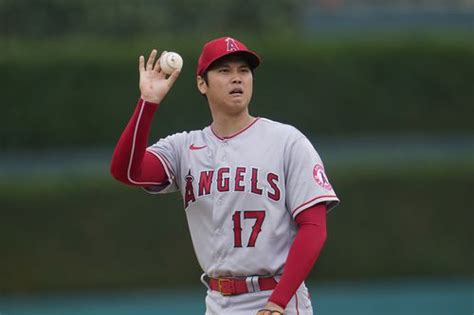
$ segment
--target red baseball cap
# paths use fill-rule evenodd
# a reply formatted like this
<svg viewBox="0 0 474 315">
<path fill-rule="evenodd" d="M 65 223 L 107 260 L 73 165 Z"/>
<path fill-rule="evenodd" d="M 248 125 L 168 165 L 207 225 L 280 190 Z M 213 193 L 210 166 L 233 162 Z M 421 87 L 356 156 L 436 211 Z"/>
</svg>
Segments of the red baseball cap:
<svg viewBox="0 0 474 315">
<path fill-rule="evenodd" d="M 229 37 L 221 37 L 208 42 L 204 45 L 200 56 L 198 62 L 197 71 L 197 75 L 202 75 L 208 68 L 213 62 L 225 56 L 232 54 L 239 54 L 244 56 L 248 60 L 249 65 L 252 69 L 256 68 L 260 63 L 260 59 L 258 55 L 254 52 L 250 50 L 241 42 L 236 39 Z"/>
</svg>

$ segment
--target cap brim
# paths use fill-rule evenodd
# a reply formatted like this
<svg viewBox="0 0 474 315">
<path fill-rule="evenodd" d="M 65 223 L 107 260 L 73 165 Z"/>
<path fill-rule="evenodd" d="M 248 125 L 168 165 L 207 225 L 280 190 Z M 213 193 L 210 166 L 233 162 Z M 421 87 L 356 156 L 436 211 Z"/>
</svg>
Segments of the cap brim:
<svg viewBox="0 0 474 315">
<path fill-rule="evenodd" d="M 250 67 L 253 69 L 257 67 L 260 63 L 260 58 L 254 52 L 248 51 L 237 51 L 227 55 L 242 55 L 246 58 L 248 62 Z"/>
<path fill-rule="evenodd" d="M 248 62 L 251 69 L 254 69 L 258 67 L 260 63 L 260 59 L 258 55 L 255 53 L 251 51 L 245 50 L 242 50 L 238 51 L 233 51 L 218 57 L 211 61 L 201 72 L 201 74 L 207 71 L 213 64 L 219 60 L 228 56 L 235 55 L 240 55 L 244 57 L 247 61 Z"/>
</svg>

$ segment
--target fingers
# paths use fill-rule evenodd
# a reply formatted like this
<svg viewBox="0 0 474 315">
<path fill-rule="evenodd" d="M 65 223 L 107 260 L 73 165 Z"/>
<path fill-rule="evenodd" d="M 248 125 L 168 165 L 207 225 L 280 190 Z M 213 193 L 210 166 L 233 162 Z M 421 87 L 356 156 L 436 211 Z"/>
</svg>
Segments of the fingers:
<svg viewBox="0 0 474 315">
<path fill-rule="evenodd" d="M 174 70 L 171 74 L 168 79 L 168 83 L 170 87 L 172 86 L 179 76 L 180 72 L 180 70 Z"/>
<path fill-rule="evenodd" d="M 157 50 L 153 49 L 150 54 L 145 67 L 144 59 L 143 55 L 139 57 L 139 72 L 146 71 L 146 70 L 150 71 L 154 70 L 154 71 L 159 73 L 161 70 L 160 62 L 159 62 L 161 57 L 167 52 L 163 51 L 158 59 L 155 61 L 157 54 Z"/>
<path fill-rule="evenodd" d="M 139 71 L 140 73 L 144 71 L 145 71 L 144 58 L 145 57 L 141 55 L 139 58 Z"/>
<path fill-rule="evenodd" d="M 280 311 L 276 310 L 268 309 L 262 309 L 257 312 L 257 315 L 283 315 L 284 313 Z"/>
<path fill-rule="evenodd" d="M 157 53 L 157 50 L 155 49 L 153 49 L 150 54 L 146 65 L 146 69 L 144 70 L 153 70 L 153 67 Z"/>
</svg>

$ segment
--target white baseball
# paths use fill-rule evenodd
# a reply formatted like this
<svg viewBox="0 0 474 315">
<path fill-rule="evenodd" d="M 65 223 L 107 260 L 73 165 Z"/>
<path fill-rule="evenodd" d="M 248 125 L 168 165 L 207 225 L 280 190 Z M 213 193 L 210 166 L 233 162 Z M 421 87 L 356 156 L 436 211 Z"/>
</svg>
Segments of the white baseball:
<svg viewBox="0 0 474 315">
<path fill-rule="evenodd" d="M 181 69 L 183 65 L 183 60 L 181 56 L 178 53 L 174 52 L 166 52 L 160 59 L 160 66 L 162 71 L 167 74 L 171 74 L 175 69 L 181 70 Z"/>
</svg>

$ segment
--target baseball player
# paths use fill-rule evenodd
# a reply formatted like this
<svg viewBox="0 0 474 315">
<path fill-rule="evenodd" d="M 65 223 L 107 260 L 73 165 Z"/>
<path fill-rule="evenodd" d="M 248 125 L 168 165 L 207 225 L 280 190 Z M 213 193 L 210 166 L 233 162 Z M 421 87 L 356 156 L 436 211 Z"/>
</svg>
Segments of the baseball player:
<svg viewBox="0 0 474 315">
<path fill-rule="evenodd" d="M 326 174 L 320 157 L 306 137 L 294 127 L 264 118 L 254 117 L 248 113 L 252 95 L 254 71 L 260 63 L 260 57 L 235 38 L 221 37 L 204 44 L 197 66 L 197 89 L 206 97 L 212 117 L 211 125 L 199 130 L 174 134 L 161 139 L 148 147 L 148 136 L 153 115 L 180 74 L 176 69 L 169 77 L 161 69 L 156 49 L 152 51 L 146 63 L 143 56 L 139 57 L 140 87 L 141 95 L 135 111 L 117 143 L 111 163 L 111 173 L 118 180 L 126 184 L 143 187 L 146 191 L 155 194 L 179 191 L 182 195 L 193 246 L 203 273 L 201 280 L 207 288 L 206 315 L 216 314 L 237 315 L 313 314 L 311 303 L 304 281 L 315 262 L 326 240 L 326 213 L 339 202 Z"/>
</svg>

